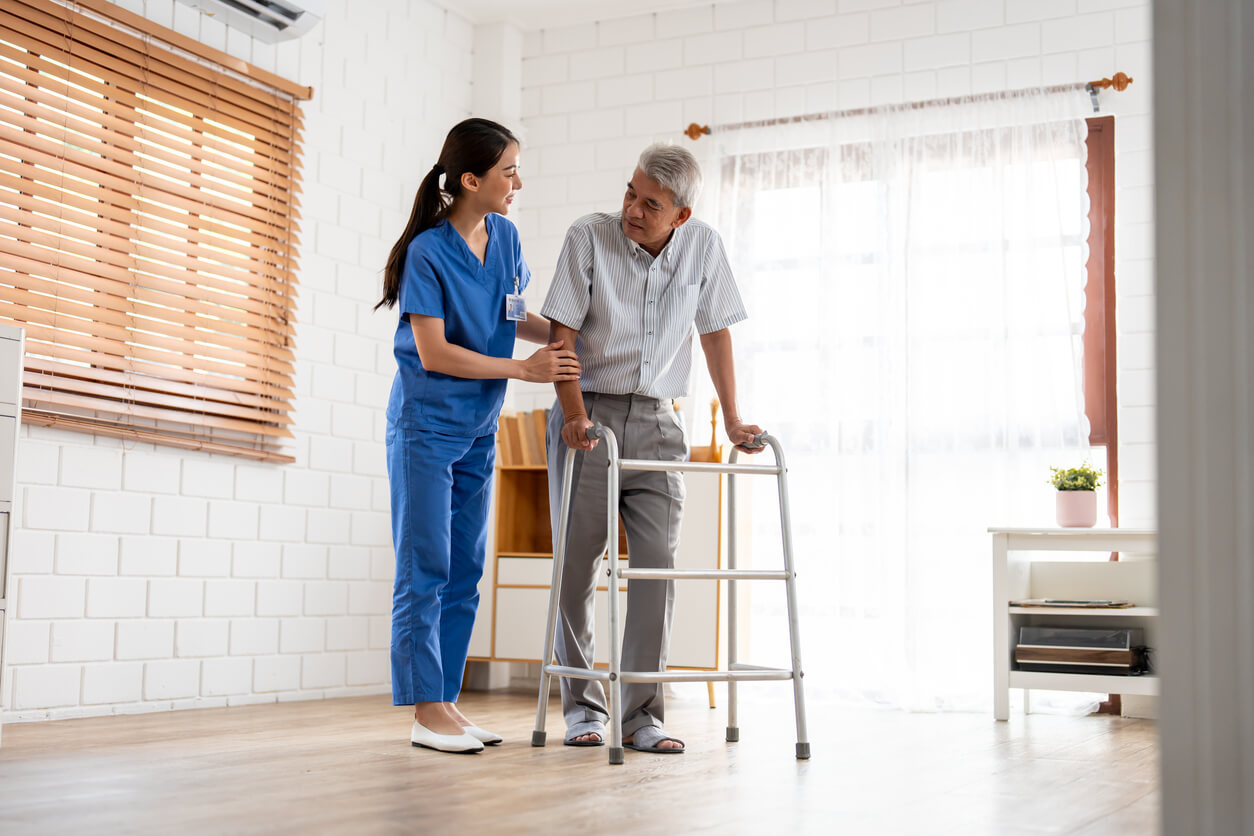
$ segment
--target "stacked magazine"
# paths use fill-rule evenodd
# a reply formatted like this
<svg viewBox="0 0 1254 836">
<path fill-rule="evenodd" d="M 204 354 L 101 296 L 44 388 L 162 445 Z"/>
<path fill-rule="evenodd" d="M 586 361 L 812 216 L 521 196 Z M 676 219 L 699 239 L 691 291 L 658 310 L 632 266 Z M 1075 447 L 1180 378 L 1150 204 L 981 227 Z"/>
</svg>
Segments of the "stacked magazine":
<svg viewBox="0 0 1254 836">
<path fill-rule="evenodd" d="M 498 451 L 498 466 L 505 467 L 542 466 L 546 465 L 546 451 L 545 436 L 548 417 L 548 409 L 537 409 L 529 412 L 511 413 L 501 413 L 497 435 Z"/>
</svg>

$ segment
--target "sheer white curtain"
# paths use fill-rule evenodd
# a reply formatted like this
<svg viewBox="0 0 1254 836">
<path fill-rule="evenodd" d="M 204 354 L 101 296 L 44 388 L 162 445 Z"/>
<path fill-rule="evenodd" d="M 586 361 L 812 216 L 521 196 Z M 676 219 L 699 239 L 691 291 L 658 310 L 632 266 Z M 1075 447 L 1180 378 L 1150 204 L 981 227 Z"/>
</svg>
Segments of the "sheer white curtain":
<svg viewBox="0 0 1254 836">
<path fill-rule="evenodd" d="M 941 104 L 874 109 L 851 116 L 725 129 L 704 140 L 706 187 L 699 215 L 714 220 L 724 237 L 751 319 L 735 328 L 742 413 L 781 438 L 789 458 L 808 688 L 821 693 L 919 710 L 983 708 L 991 692 L 991 588 L 988 525 L 1049 521 L 1053 513 L 1047 466 L 1088 454 L 1080 375 L 1086 222 L 1085 119 L 1090 103 L 1085 93 L 1032 92 Z M 752 662 L 788 658 L 783 598 L 757 586 L 752 603 Z M 760 562 L 778 559 L 779 537 L 773 485 L 745 479 L 754 486 L 753 551 Z M 709 403 L 709 381 L 694 402 Z"/>
</svg>

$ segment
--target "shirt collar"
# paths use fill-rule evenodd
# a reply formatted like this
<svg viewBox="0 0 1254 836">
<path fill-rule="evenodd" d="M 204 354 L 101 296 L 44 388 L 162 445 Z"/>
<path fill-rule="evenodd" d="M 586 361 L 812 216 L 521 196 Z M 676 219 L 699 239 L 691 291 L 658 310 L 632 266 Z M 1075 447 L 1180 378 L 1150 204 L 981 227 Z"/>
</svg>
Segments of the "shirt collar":
<svg viewBox="0 0 1254 836">
<path fill-rule="evenodd" d="M 439 230 L 443 235 L 451 248 L 462 255 L 463 260 L 473 268 L 478 268 L 486 265 L 489 253 L 495 246 L 495 223 L 492 219 L 494 213 L 489 213 L 485 217 L 485 222 L 489 237 L 485 252 L 484 261 L 480 262 L 460 233 L 452 225 L 447 217 L 443 218 L 433 228 Z"/>
<path fill-rule="evenodd" d="M 662 260 L 668 263 L 672 258 L 672 252 L 681 245 L 681 237 L 686 236 L 685 230 L 687 222 L 673 231 L 667 242 L 656 256 L 656 260 Z M 632 255 L 643 255 L 651 260 L 655 258 L 639 244 L 625 235 L 622 231 L 622 216 L 620 210 L 618 229 L 619 233 L 627 244 Z"/>
</svg>

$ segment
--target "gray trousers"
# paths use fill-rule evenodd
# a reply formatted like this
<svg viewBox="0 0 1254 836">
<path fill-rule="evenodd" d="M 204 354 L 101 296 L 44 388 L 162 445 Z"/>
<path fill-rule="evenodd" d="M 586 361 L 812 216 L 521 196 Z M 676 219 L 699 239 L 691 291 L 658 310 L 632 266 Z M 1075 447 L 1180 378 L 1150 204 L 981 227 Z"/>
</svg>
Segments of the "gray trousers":
<svg viewBox="0 0 1254 836">
<path fill-rule="evenodd" d="M 607 445 L 600 443 L 595 450 L 576 453 L 572 478 L 572 497 L 556 639 L 556 656 L 560 665 L 591 669 L 593 665 L 595 587 L 606 580 L 604 554 L 607 549 Z M 619 511 L 628 541 L 629 565 L 634 568 L 673 568 L 685 493 L 682 473 L 625 471 L 621 473 Z M 668 460 L 685 460 L 688 450 L 670 401 L 635 395 L 612 395 L 584 392 L 584 404 L 590 420 L 610 428 L 617 438 L 621 458 Z M 655 671 L 665 669 L 674 601 L 673 580 L 630 580 L 621 659 L 622 670 Z M 645 725 L 663 726 L 664 699 L 662 683 L 623 683 L 622 688 L 622 734 L 630 735 Z M 601 682 L 561 677 L 564 720 L 568 727 L 582 721 L 608 721 L 607 699 Z M 547 428 L 549 489 L 553 532 L 557 536 L 565 459 L 569 448 L 560 440 L 563 415 L 560 404 L 554 404 Z"/>
</svg>

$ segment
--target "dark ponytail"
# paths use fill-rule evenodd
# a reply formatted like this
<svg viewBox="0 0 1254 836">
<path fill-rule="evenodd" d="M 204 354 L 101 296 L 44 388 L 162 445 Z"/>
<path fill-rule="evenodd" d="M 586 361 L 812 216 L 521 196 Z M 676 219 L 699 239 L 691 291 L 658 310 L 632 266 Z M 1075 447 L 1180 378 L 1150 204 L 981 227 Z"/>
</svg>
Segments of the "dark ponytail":
<svg viewBox="0 0 1254 836">
<path fill-rule="evenodd" d="M 508 129 L 493 121 L 471 117 L 455 125 L 448 133 L 437 163 L 429 170 L 420 183 L 409 220 L 402 234 L 390 252 L 384 272 L 384 294 L 374 309 L 394 306 L 397 302 L 409 246 L 416 236 L 443 220 L 462 191 L 461 177 L 466 172 L 482 178 L 498 162 L 509 145 L 519 141 Z M 445 176 L 444 188 L 439 187 L 441 174 Z"/>
</svg>

